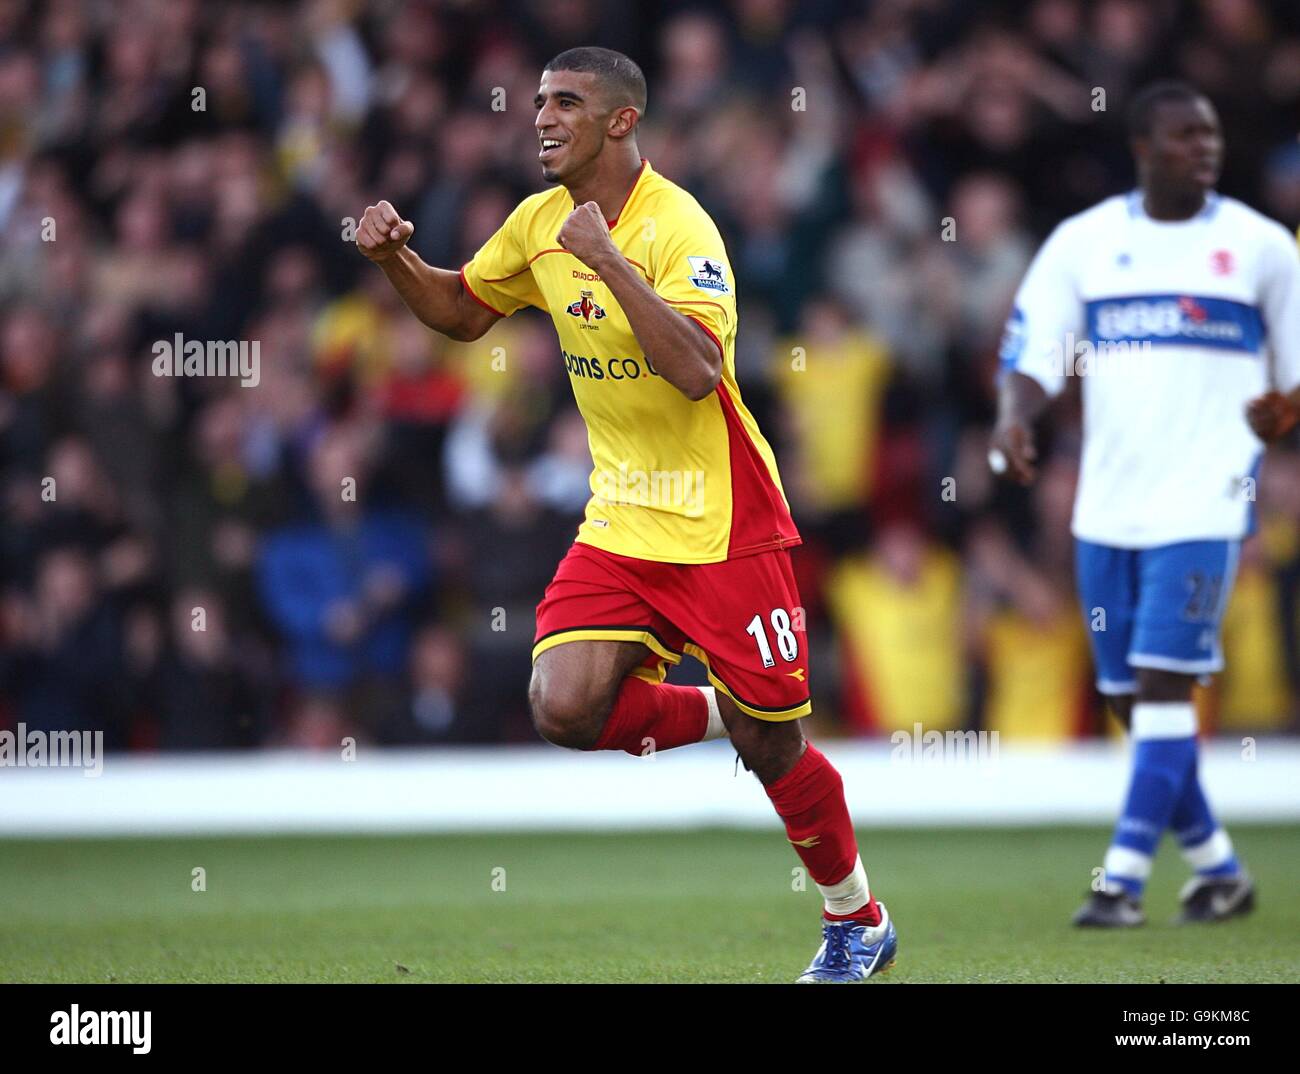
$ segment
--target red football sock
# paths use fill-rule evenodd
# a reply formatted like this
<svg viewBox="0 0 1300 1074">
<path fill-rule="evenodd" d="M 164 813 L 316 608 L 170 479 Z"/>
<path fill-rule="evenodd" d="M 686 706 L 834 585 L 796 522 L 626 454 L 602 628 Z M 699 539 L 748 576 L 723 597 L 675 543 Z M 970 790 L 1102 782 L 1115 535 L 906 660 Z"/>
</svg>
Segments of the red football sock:
<svg viewBox="0 0 1300 1074">
<path fill-rule="evenodd" d="M 699 687 L 663 684 L 654 684 L 631 675 L 623 680 L 615 704 L 593 750 L 623 750 L 635 756 L 702 741 L 708 726 L 709 700 Z"/>
<path fill-rule="evenodd" d="M 825 917 L 834 920 L 860 920 L 874 925 L 881 921 L 880 913 L 862 874 L 860 888 L 863 904 L 854 909 L 850 892 L 859 888 L 850 880 L 858 865 L 858 850 L 843 791 L 843 782 L 838 772 L 813 744 L 808 744 L 804 753 L 792 770 L 765 789 L 777 812 L 785 823 L 789 839 L 814 880 L 828 897 L 827 888 L 849 888 L 836 894 L 850 897 L 844 913 L 825 912 Z"/>
</svg>

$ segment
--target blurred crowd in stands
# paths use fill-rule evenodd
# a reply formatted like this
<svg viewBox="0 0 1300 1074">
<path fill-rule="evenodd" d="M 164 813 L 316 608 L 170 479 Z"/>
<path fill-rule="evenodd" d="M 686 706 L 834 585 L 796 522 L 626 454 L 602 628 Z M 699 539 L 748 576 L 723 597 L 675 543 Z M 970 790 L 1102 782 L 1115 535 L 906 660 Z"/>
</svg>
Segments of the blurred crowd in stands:
<svg viewBox="0 0 1300 1074">
<path fill-rule="evenodd" d="M 1001 326 L 1035 246 L 1059 219 L 1133 184 L 1121 116 L 1133 88 L 1155 77 L 1187 77 L 1217 104 L 1229 144 L 1221 188 L 1295 229 L 1300 216 L 1300 6 L 1280 0 L 862 0 L 726 0 L 710 3 L 561 0 L 302 0 L 0 0 L 0 727 L 103 729 L 109 748 L 181 749 L 277 746 L 534 741 L 525 703 L 535 607 L 582 514 L 591 459 L 548 319 L 534 310 L 515 315 L 474 344 L 454 344 L 422 328 L 352 244 L 349 223 L 382 197 L 415 222 L 414 247 L 431 264 L 458 268 L 525 194 L 541 188 L 531 104 L 543 62 L 576 43 L 626 50 L 645 67 L 651 92 L 639 144 L 656 169 L 691 190 L 721 225 L 739 285 L 739 384 L 776 450 L 804 545 L 794 553 L 811 636 L 817 733 L 880 734 L 901 727 L 1000 729 L 1007 737 L 1049 740 L 1104 733 L 1073 584 L 1069 522 L 1078 447 L 1077 402 L 1056 410 L 1038 485 L 1028 492 L 994 483 L 985 465 Z M 1229 670 L 1201 702 L 1218 730 L 1295 730 L 1300 697 L 1300 455 L 1271 450 L 1259 486 L 1260 534 L 1248 544 L 1224 635 Z M 261 380 L 154 375 L 155 344 L 176 336 L 203 341 L 259 341 Z M 684 665 L 673 681 L 705 681 Z"/>
</svg>

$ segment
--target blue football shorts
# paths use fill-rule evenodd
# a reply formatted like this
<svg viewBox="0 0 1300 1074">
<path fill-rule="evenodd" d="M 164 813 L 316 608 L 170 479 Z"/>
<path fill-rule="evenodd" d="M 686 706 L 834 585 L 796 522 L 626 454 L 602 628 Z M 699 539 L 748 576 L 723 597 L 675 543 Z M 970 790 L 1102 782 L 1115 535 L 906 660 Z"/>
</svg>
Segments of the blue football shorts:
<svg viewBox="0 0 1300 1074">
<path fill-rule="evenodd" d="M 1099 692 L 1106 694 L 1126 694 L 1136 692 L 1136 668 L 1149 668 L 1199 676 L 1221 671 L 1220 624 L 1234 583 L 1241 542 L 1237 540 L 1198 540 L 1141 549 L 1118 548 L 1076 539 L 1076 569 L 1078 592 L 1094 658 Z"/>
</svg>

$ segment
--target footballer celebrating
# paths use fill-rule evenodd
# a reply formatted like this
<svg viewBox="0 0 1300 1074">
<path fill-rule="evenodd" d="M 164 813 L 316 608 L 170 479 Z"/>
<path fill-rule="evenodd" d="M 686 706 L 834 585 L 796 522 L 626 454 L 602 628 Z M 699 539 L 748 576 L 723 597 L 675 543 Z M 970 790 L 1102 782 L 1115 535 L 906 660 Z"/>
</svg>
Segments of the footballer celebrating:
<svg viewBox="0 0 1300 1074">
<path fill-rule="evenodd" d="M 386 201 L 366 209 L 355 238 L 361 252 L 380 266 L 416 318 L 458 341 L 478 339 L 499 319 L 531 305 L 551 314 L 578 407 L 586 423 L 594 464 L 591 498 L 574 542 L 539 603 L 529 698 L 535 727 L 552 744 L 584 750 L 622 750 L 637 755 L 728 735 L 746 767 L 758 777 L 824 899 L 823 942 L 800 982 L 861 981 L 891 965 L 898 941 L 890 917 L 869 891 L 838 772 L 804 737 L 798 720 L 811 711 L 805 631 L 788 549 L 799 542 L 771 450 L 741 399 L 734 364 L 737 317 L 735 284 L 718 228 L 690 194 L 657 173 L 638 152 L 636 127 L 646 108 L 646 84 L 638 65 L 619 52 L 580 47 L 558 55 L 544 70 L 535 101 L 541 175 L 555 188 L 526 198 L 459 273 L 428 266 L 406 246 L 414 228 Z M 687 652 L 705 664 L 712 687 L 676 686 L 663 679 Z"/>
<path fill-rule="evenodd" d="M 1254 481 L 1264 446 L 1294 425 L 1300 397 L 1300 260 L 1291 234 L 1245 205 L 1215 193 L 1224 143 L 1212 103 L 1186 83 L 1164 82 L 1147 87 L 1130 104 L 1129 133 L 1140 185 L 1061 223 L 1036 256 L 1018 292 L 1002 348 L 1003 375 L 991 462 L 1025 484 L 1035 477 L 1034 421 L 1073 373 L 1074 339 L 1093 345 L 1094 368 L 1081 368 L 1084 441 L 1073 525 L 1079 598 L 1088 624 L 1099 690 L 1132 735 L 1132 770 L 1123 809 L 1104 859 L 1104 882 L 1073 918 L 1077 926 L 1133 926 L 1143 924 L 1142 894 L 1162 831 L 1172 829 L 1194 874 L 1181 891 L 1181 922 L 1216 922 L 1253 909 L 1254 887 L 1208 803 L 1200 781 L 1193 688 L 1197 678 L 1222 669 L 1219 626 L 1232 589 L 1241 541 L 1253 528 Z"/>
</svg>

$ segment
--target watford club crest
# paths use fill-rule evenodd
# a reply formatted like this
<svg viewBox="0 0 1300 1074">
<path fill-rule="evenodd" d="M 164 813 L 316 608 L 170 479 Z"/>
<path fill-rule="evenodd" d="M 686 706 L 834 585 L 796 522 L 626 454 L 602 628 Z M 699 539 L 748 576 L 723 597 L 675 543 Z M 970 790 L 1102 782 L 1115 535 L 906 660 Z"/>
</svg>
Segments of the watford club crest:
<svg viewBox="0 0 1300 1074">
<path fill-rule="evenodd" d="M 567 313 L 572 316 L 581 318 L 588 324 L 605 318 L 606 314 L 604 308 L 594 302 L 592 298 L 593 291 L 582 290 L 580 299 L 570 304 L 567 308 Z"/>
</svg>

